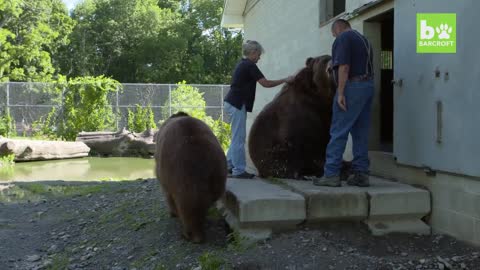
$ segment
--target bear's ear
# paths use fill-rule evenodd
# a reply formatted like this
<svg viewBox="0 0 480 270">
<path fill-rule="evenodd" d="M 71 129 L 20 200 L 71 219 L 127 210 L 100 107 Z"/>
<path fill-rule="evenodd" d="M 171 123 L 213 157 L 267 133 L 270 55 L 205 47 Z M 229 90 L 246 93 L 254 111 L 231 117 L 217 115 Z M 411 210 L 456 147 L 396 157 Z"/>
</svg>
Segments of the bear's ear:
<svg viewBox="0 0 480 270">
<path fill-rule="evenodd" d="M 180 111 L 172 115 L 171 116 L 170 118 L 182 117 L 189 116 L 188 114 L 182 111 Z"/>
<path fill-rule="evenodd" d="M 310 57 L 308 59 L 307 57 L 306 64 L 307 67 L 311 65 L 314 59 L 315 58 Z"/>
</svg>

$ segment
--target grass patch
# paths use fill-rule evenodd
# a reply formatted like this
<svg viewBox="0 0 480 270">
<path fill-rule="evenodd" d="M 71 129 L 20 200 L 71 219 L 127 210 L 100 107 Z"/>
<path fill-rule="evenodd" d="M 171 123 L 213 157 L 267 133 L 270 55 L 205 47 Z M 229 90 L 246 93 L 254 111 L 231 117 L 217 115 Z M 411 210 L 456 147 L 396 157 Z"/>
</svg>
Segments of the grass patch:
<svg viewBox="0 0 480 270">
<path fill-rule="evenodd" d="M 129 179 L 122 177 L 104 177 L 97 179 L 98 181 L 107 182 L 124 181 L 128 181 Z"/>
<path fill-rule="evenodd" d="M 49 193 L 49 189 L 47 185 L 40 184 L 36 183 L 32 183 L 30 184 L 26 184 L 19 186 L 23 189 L 33 194 L 42 195 Z"/>
<path fill-rule="evenodd" d="M 0 156 L 0 179 L 5 180 L 7 180 L 13 178 L 14 172 L 14 167 L 15 161 L 14 163 L 15 155 L 13 154 L 8 154 L 10 155 L 6 155 Z"/>
<path fill-rule="evenodd" d="M 157 265 L 154 267 L 154 270 L 167 270 L 167 267 L 165 265 L 161 264 Z"/>
<path fill-rule="evenodd" d="M 206 252 L 199 257 L 198 260 L 202 270 L 217 270 L 222 268 L 226 263 L 224 259 L 215 254 L 210 252 Z"/>
<path fill-rule="evenodd" d="M 85 196 L 89 194 L 94 194 L 107 191 L 108 190 L 106 185 L 50 185 L 38 183 L 21 183 L 14 186 L 10 188 L 0 191 L 0 202 L 20 202 L 29 200 L 30 201 L 38 201 L 47 197 L 77 196 Z"/>
<path fill-rule="evenodd" d="M 90 194 L 93 194 L 101 192 L 105 190 L 105 185 L 77 185 L 55 186 L 36 183 L 30 183 L 28 184 L 21 184 L 21 188 L 33 194 L 40 195 L 66 196 L 74 196 L 78 195 L 82 196 Z"/>
<path fill-rule="evenodd" d="M 0 156 L 0 167 L 3 166 L 13 165 L 14 164 L 15 156 L 14 154 L 7 154 L 9 155 L 4 155 Z"/>
<path fill-rule="evenodd" d="M 229 243 L 227 247 L 227 250 L 237 252 L 244 252 L 251 248 L 255 247 L 255 242 L 251 241 L 247 238 L 241 235 L 238 230 L 235 230 L 227 236 L 227 240 Z"/>
<path fill-rule="evenodd" d="M 147 263 L 151 258 L 156 256 L 158 253 L 158 251 L 156 250 L 152 250 L 146 255 L 135 261 L 131 263 L 131 267 L 134 268 L 140 269 L 144 269 Z M 160 265 L 156 265 L 154 269 L 169 269 L 162 264 L 158 264 Z"/>
<path fill-rule="evenodd" d="M 6 224 L 0 224 L 0 229 L 14 229 L 15 227 L 14 225 Z"/>
<path fill-rule="evenodd" d="M 47 270 L 61 270 L 68 269 L 69 261 L 68 257 L 65 255 L 63 254 L 59 254 L 61 255 L 55 255 L 53 259 L 51 264 L 47 267 Z"/>
</svg>

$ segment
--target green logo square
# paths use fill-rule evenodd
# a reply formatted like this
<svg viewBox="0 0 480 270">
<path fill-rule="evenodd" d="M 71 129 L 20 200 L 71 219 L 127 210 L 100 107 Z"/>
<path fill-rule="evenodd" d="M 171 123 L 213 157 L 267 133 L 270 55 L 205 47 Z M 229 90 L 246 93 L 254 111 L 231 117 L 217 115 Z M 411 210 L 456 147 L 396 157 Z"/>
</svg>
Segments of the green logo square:
<svg viewBox="0 0 480 270">
<path fill-rule="evenodd" d="M 456 13 L 417 13 L 417 45 L 416 43 L 417 53 L 456 53 Z"/>
</svg>

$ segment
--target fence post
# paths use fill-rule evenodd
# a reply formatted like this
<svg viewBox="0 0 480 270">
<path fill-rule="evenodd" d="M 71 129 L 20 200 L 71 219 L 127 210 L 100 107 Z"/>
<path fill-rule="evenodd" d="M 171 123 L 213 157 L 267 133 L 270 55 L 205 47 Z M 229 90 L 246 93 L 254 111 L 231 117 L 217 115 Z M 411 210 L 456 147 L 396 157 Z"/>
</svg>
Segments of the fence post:
<svg viewBox="0 0 480 270">
<path fill-rule="evenodd" d="M 169 118 L 172 114 L 172 102 L 171 89 L 172 91 L 171 87 L 171 84 L 169 84 Z"/>
<path fill-rule="evenodd" d="M 223 103 L 224 93 L 224 87 L 222 84 L 221 89 L 221 98 L 220 102 L 221 110 L 221 119 L 223 123 L 224 121 L 224 107 Z"/>
<path fill-rule="evenodd" d="M 6 85 L 6 113 L 9 113 L 10 101 L 9 102 L 10 96 L 10 92 L 9 90 L 10 86 L 10 82 L 7 82 Z"/>
<path fill-rule="evenodd" d="M 5 113 L 6 117 L 8 115 L 12 120 L 11 116 L 12 117 L 10 113 L 10 82 L 7 82 L 6 85 L 6 109 Z M 12 121 L 8 122 L 7 125 L 9 126 L 8 129 L 7 135 L 8 137 L 8 132 L 12 132 L 16 124 L 14 119 L 12 124 Z"/>
<path fill-rule="evenodd" d="M 119 103 L 119 88 L 117 85 L 116 94 L 116 108 L 115 113 L 116 111 L 115 115 L 116 127 L 117 132 L 119 129 L 119 118 L 120 114 Z"/>
<path fill-rule="evenodd" d="M 61 105 L 60 109 L 61 111 L 60 115 L 61 119 L 61 128 L 63 129 L 65 126 L 65 119 L 64 98 L 67 85 L 66 87 L 65 83 L 62 87 L 61 96 Z M 58 130 L 58 125 L 57 128 Z"/>
</svg>

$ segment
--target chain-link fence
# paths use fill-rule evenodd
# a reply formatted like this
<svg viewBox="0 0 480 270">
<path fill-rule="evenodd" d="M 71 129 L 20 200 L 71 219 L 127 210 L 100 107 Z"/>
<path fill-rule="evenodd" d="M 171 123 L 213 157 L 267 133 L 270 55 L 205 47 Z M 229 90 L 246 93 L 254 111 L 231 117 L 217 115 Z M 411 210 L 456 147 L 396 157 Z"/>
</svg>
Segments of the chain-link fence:
<svg viewBox="0 0 480 270">
<path fill-rule="evenodd" d="M 53 90 L 55 86 L 51 84 L 47 83 L 9 82 L 10 83 L 0 83 L 0 108 L 3 113 L 7 108 L 15 123 L 16 130 L 18 134 L 30 134 L 32 130 L 32 123 L 46 117 L 53 108 L 62 109 L 63 90 Z M 121 128 L 127 126 L 128 109 L 134 110 L 138 105 L 142 107 L 150 106 L 154 114 L 155 122 L 166 119 L 175 109 L 190 108 L 183 105 L 172 107 L 172 93 L 179 86 L 175 84 L 122 84 L 122 89 L 110 95 L 109 100 L 113 110 L 116 114 L 116 128 Z M 229 89 L 229 85 L 195 85 L 191 85 L 201 92 L 206 103 L 206 114 L 214 119 L 220 119 L 227 121 L 227 115 L 224 111 L 223 106 L 223 100 Z"/>
</svg>

